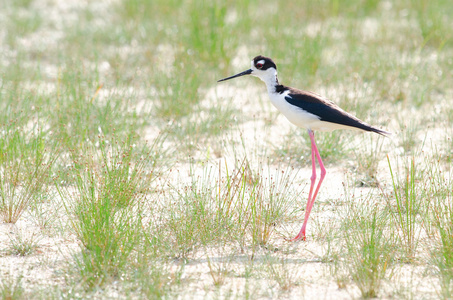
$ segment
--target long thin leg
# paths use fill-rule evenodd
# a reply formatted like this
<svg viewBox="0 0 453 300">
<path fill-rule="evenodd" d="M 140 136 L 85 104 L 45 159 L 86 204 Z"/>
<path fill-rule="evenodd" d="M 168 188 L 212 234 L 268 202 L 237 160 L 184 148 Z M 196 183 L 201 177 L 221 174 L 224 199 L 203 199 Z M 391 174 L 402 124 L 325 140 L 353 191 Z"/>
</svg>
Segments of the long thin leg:
<svg viewBox="0 0 453 300">
<path fill-rule="evenodd" d="M 314 132 L 312 130 L 308 130 L 311 142 L 312 150 L 312 168 L 311 185 L 309 193 L 305 215 L 304 222 L 300 231 L 298 235 L 290 241 L 302 240 L 300 239 L 306 240 L 305 234 L 306 228 L 310 213 L 312 208 L 321 185 L 323 181 L 326 174 L 326 170 L 323 163 L 315 142 L 314 136 Z M 321 171 L 321 176 L 313 195 L 313 189 L 315 184 L 316 176 L 316 166 L 315 161 L 317 158 Z"/>
</svg>

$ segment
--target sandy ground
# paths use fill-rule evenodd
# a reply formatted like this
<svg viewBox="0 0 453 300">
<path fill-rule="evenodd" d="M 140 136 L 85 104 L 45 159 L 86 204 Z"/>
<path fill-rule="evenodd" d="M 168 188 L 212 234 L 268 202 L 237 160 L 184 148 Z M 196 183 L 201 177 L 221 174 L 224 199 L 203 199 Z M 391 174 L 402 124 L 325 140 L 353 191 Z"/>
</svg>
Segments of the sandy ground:
<svg viewBox="0 0 453 300">
<path fill-rule="evenodd" d="M 240 253 L 234 253 L 228 256 L 216 253 L 217 249 L 206 249 L 205 253 L 197 252 L 184 268 L 182 277 L 190 281 L 185 293 L 178 294 L 178 298 L 185 299 L 227 298 L 245 294 L 246 287 L 252 298 L 277 299 L 354 299 L 360 296 L 359 289 L 351 284 L 341 288 L 337 278 L 332 277 L 332 264 L 321 261 L 327 251 L 326 244 L 310 236 L 322 231 L 323 226 L 328 226 L 335 214 L 332 209 L 317 209 L 344 198 L 344 182 L 349 182 L 350 173 L 349 166 L 355 163 L 352 157 L 342 166 L 328 166 L 328 173 L 311 216 L 308 242 L 290 244 L 280 235 L 275 235 L 273 243 L 280 251 L 285 251 L 285 268 L 280 272 L 288 272 L 287 277 L 291 278 L 292 286 L 286 290 L 273 281 L 264 272 L 262 278 L 245 279 L 242 275 L 250 265 L 250 257 Z M 57 198 L 44 205 L 49 223 L 44 226 L 36 223 L 37 218 L 28 210 L 16 224 L 0 224 L 0 273 L 3 279 L 23 277 L 23 285 L 26 291 L 45 289 L 64 285 L 68 262 L 72 260 L 72 256 L 80 250 L 77 240 L 63 220 L 67 217 L 61 207 L 52 212 L 52 208 L 59 207 Z M 204 106 L 209 107 L 215 103 L 232 100 L 234 105 L 242 108 L 242 113 L 248 120 L 240 124 L 238 130 L 247 142 L 246 153 L 253 153 L 252 158 L 259 158 L 261 153 L 272 143 L 277 144 L 283 142 L 283 137 L 292 130 L 292 125 L 271 106 L 267 99 L 264 85 L 252 84 L 248 82 L 216 86 L 207 91 Z M 439 285 L 433 274 L 427 274 L 425 266 L 402 264 L 395 268 L 392 282 L 384 282 L 380 298 L 412 298 L 434 299 L 439 296 L 433 286 Z M 50 9 L 48 22 L 61 24 L 63 14 L 66 22 L 77 22 L 77 5 L 87 5 L 86 1 L 36 1 L 35 9 Z M 11 242 L 19 238 L 36 240 L 37 246 L 31 255 L 21 256 L 12 253 Z M 225 283 L 219 288 L 213 287 L 207 257 L 217 266 L 227 265 L 228 273 Z M 310 161 L 298 170 L 299 183 L 303 190 L 300 205 L 305 207 L 311 172 Z M 57 25 L 54 32 L 37 33 L 26 40 L 22 41 L 23 45 L 39 44 L 43 38 L 49 43 L 57 43 L 61 36 Z M 248 67 L 250 56 L 246 49 L 242 49 L 232 61 L 232 65 L 239 71 Z M 390 183 L 390 176 L 386 167 L 386 161 L 382 160 L 379 165 L 378 174 L 380 181 L 384 184 Z M 233 149 L 224 148 L 217 159 L 234 166 Z M 259 251 L 255 254 L 254 268 L 259 268 L 259 264 L 266 264 L 266 256 Z M 429 129 L 429 136 L 442 140 L 446 134 L 439 129 Z M 302 224 L 287 224 L 281 231 L 296 233 Z M 350 192 L 356 195 L 369 192 L 371 188 L 355 188 Z M 389 153 L 396 156 L 403 150 L 395 146 Z M 390 121 L 388 130 L 397 131 L 399 126 Z M 234 144 L 239 143 L 239 136 L 236 131 L 231 139 Z M 145 139 L 156 135 L 156 128 L 151 128 Z M 52 90 L 52 86 L 43 83 L 42 90 Z M 2 60 L 14 57 L 13 53 L 7 52 Z M 49 66 L 49 74 L 56 73 L 58 69 Z M 384 147 L 392 147 L 393 140 L 389 139 Z M 102 10 L 109 2 L 103 2 L 98 9 Z M 188 165 L 181 165 L 180 170 L 189 169 Z M 429 152 L 429 146 L 437 142 L 425 143 Z M 173 266 L 176 270 L 180 264 L 176 261 Z M 115 293 L 111 292 L 110 296 L 115 299 Z M 202 158 L 205 149 L 199 153 Z M 261 105 L 255 105 L 259 100 Z M 265 124 L 271 122 L 271 127 Z"/>
<path fill-rule="evenodd" d="M 188 280 L 188 294 L 179 294 L 178 298 L 185 299 L 227 298 L 251 293 L 251 298 L 277 299 L 355 299 L 360 297 L 360 291 L 352 284 L 342 285 L 337 276 L 333 276 L 333 264 L 321 260 L 328 250 L 325 242 L 315 235 L 322 234 L 323 226 L 330 226 L 331 221 L 336 218 L 335 206 L 330 203 L 343 201 L 345 194 L 344 182 L 350 182 L 351 173 L 348 167 L 353 161 L 341 166 L 327 166 L 328 173 L 310 218 L 307 242 L 287 243 L 283 236 L 297 233 L 301 225 L 303 215 L 300 223 L 288 224 L 279 229 L 283 234 L 275 234 L 272 244 L 278 249 L 275 255 L 276 260 L 284 257 L 285 268 L 280 268 L 275 264 L 277 272 L 282 272 L 290 284 L 289 288 L 284 288 L 273 280 L 269 280 L 270 275 L 263 271 L 262 278 L 245 279 L 242 275 L 250 266 L 250 255 L 238 253 L 226 255 L 227 251 L 218 254 L 218 249 L 207 249 L 204 253 L 196 252 L 184 268 L 182 279 Z M 37 217 L 29 211 L 23 215 L 16 224 L 0 224 L 0 268 L 3 278 L 16 278 L 23 275 L 22 283 L 26 291 L 37 290 L 65 284 L 66 271 L 73 255 L 80 250 L 75 237 L 63 220 L 67 218 L 56 197 L 44 206 L 49 222 L 45 227 L 36 224 Z M 250 154 L 250 158 L 260 160 L 260 154 L 270 141 L 281 143 L 285 134 L 291 130 L 291 124 L 276 112 L 274 108 L 267 102 L 264 86 L 252 86 L 244 90 L 236 87 L 215 87 L 207 93 L 206 106 L 224 100 L 217 95 L 236 95 L 233 100 L 241 103 L 245 115 L 253 113 L 253 118 L 240 125 L 239 130 L 247 142 L 246 149 L 241 150 Z M 433 288 L 437 282 L 433 274 L 427 274 L 424 266 L 402 265 L 395 268 L 392 282 L 384 281 L 380 298 L 409 297 L 418 293 L 425 299 L 438 298 L 436 292 Z M 19 237 L 26 239 L 34 238 L 38 246 L 31 255 L 21 256 L 12 254 L 11 241 Z M 302 188 L 300 206 L 305 207 L 311 173 L 310 160 L 305 165 L 297 170 L 299 179 L 294 184 Z M 214 287 L 207 258 L 218 268 L 226 267 L 227 273 L 225 281 L 220 288 Z M 262 251 L 254 254 L 253 268 L 266 268 L 268 256 Z M 378 177 L 384 185 L 390 183 L 390 176 L 386 170 L 386 162 L 382 161 L 379 166 Z M 230 154 L 236 151 L 227 147 L 217 160 L 233 166 L 234 158 Z M 189 180 L 189 164 L 180 164 L 178 168 L 177 180 Z M 376 189 L 351 187 L 350 193 L 358 198 Z M 253 105 L 249 95 L 256 95 L 260 101 L 264 101 L 259 110 Z M 113 298 L 117 297 L 113 283 L 108 297 Z M 263 119 L 272 119 L 272 126 L 265 126 Z M 174 270 L 180 268 L 180 262 L 174 262 Z M 240 143 L 237 134 L 231 142 Z M 155 132 L 150 132 L 148 136 L 155 136 Z M 103 298 L 107 294 L 99 294 L 99 298 Z M 394 152 L 402 151 L 395 147 Z M 385 143 L 393 143 L 391 139 Z"/>
</svg>

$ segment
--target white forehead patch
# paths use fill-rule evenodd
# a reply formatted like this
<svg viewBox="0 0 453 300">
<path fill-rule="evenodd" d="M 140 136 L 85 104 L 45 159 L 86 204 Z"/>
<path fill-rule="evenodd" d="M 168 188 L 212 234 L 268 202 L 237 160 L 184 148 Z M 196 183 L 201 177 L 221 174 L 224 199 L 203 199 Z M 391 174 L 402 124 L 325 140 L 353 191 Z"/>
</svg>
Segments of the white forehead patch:
<svg viewBox="0 0 453 300">
<path fill-rule="evenodd" d="M 263 64 L 264 66 L 265 60 L 260 60 L 256 63 L 259 64 Z"/>
</svg>

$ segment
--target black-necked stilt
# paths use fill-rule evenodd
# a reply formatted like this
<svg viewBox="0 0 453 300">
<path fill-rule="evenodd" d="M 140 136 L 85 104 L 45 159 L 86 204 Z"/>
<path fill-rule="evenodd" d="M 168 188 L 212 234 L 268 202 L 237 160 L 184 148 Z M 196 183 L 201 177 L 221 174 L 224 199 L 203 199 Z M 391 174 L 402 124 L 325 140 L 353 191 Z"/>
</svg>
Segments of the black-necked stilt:
<svg viewBox="0 0 453 300">
<path fill-rule="evenodd" d="M 305 240 L 305 232 L 308 219 L 318 192 L 326 174 L 326 170 L 322 161 L 314 139 L 314 131 L 331 131 L 337 129 L 350 129 L 374 132 L 383 135 L 390 135 L 390 133 L 367 124 L 359 119 L 343 110 L 331 101 L 321 96 L 314 93 L 285 86 L 279 84 L 277 76 L 277 68 L 272 59 L 262 56 L 257 56 L 252 60 L 250 69 L 230 77 L 219 80 L 218 82 L 227 80 L 246 75 L 252 75 L 258 77 L 266 84 L 271 102 L 289 121 L 299 127 L 307 128 L 310 137 L 312 150 L 312 168 L 311 185 L 308 198 L 304 222 L 298 235 L 290 241 Z M 315 190 L 314 189 L 316 174 L 315 155 L 321 170 L 321 176 Z"/>
</svg>

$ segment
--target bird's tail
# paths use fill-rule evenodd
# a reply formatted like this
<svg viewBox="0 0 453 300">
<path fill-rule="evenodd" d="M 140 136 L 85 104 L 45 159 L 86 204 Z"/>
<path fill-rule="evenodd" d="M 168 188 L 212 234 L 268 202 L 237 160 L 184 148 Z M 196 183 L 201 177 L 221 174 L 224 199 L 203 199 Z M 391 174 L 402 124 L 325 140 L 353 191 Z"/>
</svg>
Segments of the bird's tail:
<svg viewBox="0 0 453 300">
<path fill-rule="evenodd" d="M 374 132 L 384 136 L 389 137 L 393 135 L 393 133 L 388 131 L 383 130 L 372 126 L 368 126 L 370 127 L 366 128 L 367 131 Z"/>
</svg>

